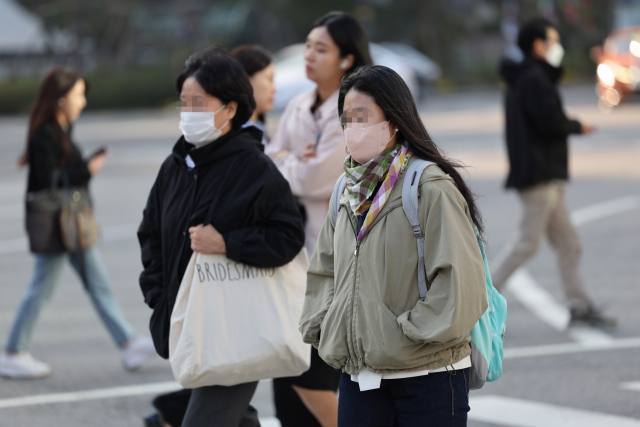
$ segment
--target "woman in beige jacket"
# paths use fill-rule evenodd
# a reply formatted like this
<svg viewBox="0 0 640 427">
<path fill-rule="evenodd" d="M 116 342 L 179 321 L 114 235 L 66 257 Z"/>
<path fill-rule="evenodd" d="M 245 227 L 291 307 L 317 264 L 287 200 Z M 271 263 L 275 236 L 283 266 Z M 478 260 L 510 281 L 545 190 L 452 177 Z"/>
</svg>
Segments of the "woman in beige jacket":
<svg viewBox="0 0 640 427">
<path fill-rule="evenodd" d="M 470 331 L 487 308 L 484 266 L 475 231 L 482 230 L 480 215 L 471 192 L 456 169 L 457 163 L 443 157 L 425 129 L 408 88 L 399 75 L 385 66 L 362 67 L 342 80 L 338 103 L 350 156 L 344 162 L 346 190 L 341 194 L 339 216 L 327 215 L 309 268 L 306 298 L 300 326 L 304 341 L 318 348 L 321 358 L 331 366 L 342 371 L 338 421 L 340 427 L 395 425 L 404 427 L 425 426 L 467 426 L 470 356 Z M 418 287 L 418 259 L 417 240 L 402 207 L 402 187 L 406 178 L 419 185 L 419 222 L 425 238 L 424 263 L 428 291 L 425 298 L 420 298 Z M 404 171 L 418 158 L 434 162 L 419 176 L 405 176 Z"/>
<path fill-rule="evenodd" d="M 290 101 L 280 121 L 278 129 L 265 151 L 276 163 L 279 170 L 288 181 L 294 194 L 306 212 L 305 243 L 309 256 L 313 253 L 318 235 L 329 207 L 329 202 L 335 182 L 342 173 L 342 165 L 347 152 L 337 112 L 339 85 L 344 75 L 363 65 L 371 64 L 367 36 L 359 22 L 350 15 L 339 12 L 332 12 L 317 20 L 307 38 L 304 55 L 307 77 L 317 84 L 316 88 L 302 94 Z M 311 369 L 300 377 L 274 380 L 274 391 L 277 415 L 283 427 L 331 427 L 337 425 L 337 403 L 336 394 L 340 373 L 324 363 L 313 348 Z M 304 402 L 309 411 L 300 402 Z"/>
</svg>

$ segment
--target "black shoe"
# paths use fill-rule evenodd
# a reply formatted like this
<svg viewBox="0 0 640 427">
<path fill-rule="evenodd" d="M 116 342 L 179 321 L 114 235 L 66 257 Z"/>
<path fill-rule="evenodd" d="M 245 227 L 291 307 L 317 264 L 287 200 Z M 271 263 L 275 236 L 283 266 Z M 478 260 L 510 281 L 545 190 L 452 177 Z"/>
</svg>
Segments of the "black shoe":
<svg viewBox="0 0 640 427">
<path fill-rule="evenodd" d="M 144 418 L 143 420 L 145 424 L 145 427 L 163 427 L 160 417 L 158 413 L 154 413 Z"/>
<path fill-rule="evenodd" d="M 617 327 L 617 319 L 603 315 L 601 311 L 591 305 L 590 305 L 585 309 L 579 309 L 571 308 L 571 316 L 569 324 L 569 327 L 586 327 L 608 329 Z"/>
</svg>

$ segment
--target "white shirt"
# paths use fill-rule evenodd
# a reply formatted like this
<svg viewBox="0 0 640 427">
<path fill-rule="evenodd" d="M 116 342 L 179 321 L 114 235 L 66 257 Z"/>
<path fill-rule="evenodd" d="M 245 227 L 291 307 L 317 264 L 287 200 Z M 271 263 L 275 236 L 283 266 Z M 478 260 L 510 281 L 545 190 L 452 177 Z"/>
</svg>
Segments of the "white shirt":
<svg viewBox="0 0 640 427">
<path fill-rule="evenodd" d="M 381 380 L 384 379 L 395 379 L 408 378 L 426 375 L 432 373 L 445 372 L 449 370 L 459 370 L 471 367 L 471 360 L 469 355 L 461 360 L 451 365 L 435 369 L 410 372 L 399 372 L 387 374 L 377 374 L 368 370 L 363 371 L 357 376 L 351 374 L 351 380 L 359 383 L 360 392 L 380 388 Z"/>
</svg>

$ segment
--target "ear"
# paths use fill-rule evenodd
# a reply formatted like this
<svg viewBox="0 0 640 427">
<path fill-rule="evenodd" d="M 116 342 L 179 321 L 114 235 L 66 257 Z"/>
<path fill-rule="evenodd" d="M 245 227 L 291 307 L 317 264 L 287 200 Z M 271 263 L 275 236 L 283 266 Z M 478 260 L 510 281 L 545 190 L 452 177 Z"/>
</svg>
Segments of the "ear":
<svg viewBox="0 0 640 427">
<path fill-rule="evenodd" d="M 340 68 L 343 70 L 347 70 L 353 66 L 355 60 L 355 56 L 353 54 L 349 54 L 340 59 Z"/>
<path fill-rule="evenodd" d="M 532 56 L 533 56 L 542 60 L 545 56 L 547 48 L 547 45 L 545 40 L 541 38 L 536 38 L 533 43 L 532 46 L 532 52 L 531 50 Z"/>
<path fill-rule="evenodd" d="M 237 112 L 238 105 L 236 101 L 231 101 L 227 104 L 226 111 L 227 109 L 228 120 L 230 120 L 234 118 Z"/>
</svg>

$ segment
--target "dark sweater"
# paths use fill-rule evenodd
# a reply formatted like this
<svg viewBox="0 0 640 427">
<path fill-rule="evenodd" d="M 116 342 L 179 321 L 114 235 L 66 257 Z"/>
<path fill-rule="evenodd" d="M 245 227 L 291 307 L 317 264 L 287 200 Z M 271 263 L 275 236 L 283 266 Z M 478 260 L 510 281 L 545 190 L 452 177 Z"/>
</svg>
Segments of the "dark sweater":
<svg viewBox="0 0 640 427">
<path fill-rule="evenodd" d="M 149 196 L 138 233 L 144 269 L 139 281 L 146 303 L 154 310 L 150 323 L 151 334 L 158 353 L 166 359 L 169 355 L 168 347 L 170 318 L 182 279 L 192 254 L 188 228 L 205 223 L 210 219 L 210 224 L 223 235 L 226 246 L 226 256 L 231 260 L 262 268 L 278 267 L 287 264 L 299 253 L 304 243 L 304 229 L 298 208 L 287 182 L 270 159 L 261 152 L 259 139 L 249 131 L 231 131 L 217 140 L 196 150 L 183 137 L 175 144 L 173 152 L 164 162 Z M 185 159 L 188 153 L 196 165 L 192 170 L 187 167 Z"/>
<path fill-rule="evenodd" d="M 45 123 L 36 130 L 29 141 L 29 156 L 28 192 L 34 192 L 50 188 L 54 170 L 59 167 L 68 177 L 70 185 L 76 187 L 87 187 L 90 180 L 91 175 L 78 147 L 70 140 L 71 126 L 66 133 L 70 143 L 70 154 L 66 164 L 62 165 L 63 151 L 57 134 L 52 123 Z M 58 182 L 58 187 L 63 186 L 62 182 Z"/>
<path fill-rule="evenodd" d="M 527 58 L 520 64 L 509 61 L 503 61 L 500 68 L 500 74 L 509 86 L 506 95 L 506 139 L 510 166 L 510 170 L 505 186 L 520 189 L 556 179 L 567 180 L 569 176 L 568 169 L 568 134 L 581 132 L 581 124 L 575 120 L 569 120 L 565 115 L 557 87 L 562 70 L 534 58 Z"/>
</svg>

